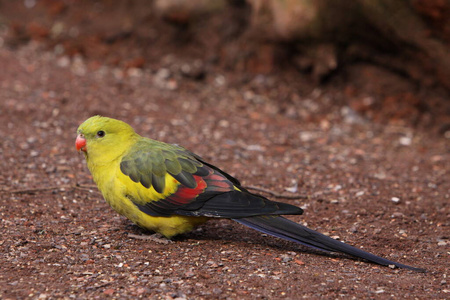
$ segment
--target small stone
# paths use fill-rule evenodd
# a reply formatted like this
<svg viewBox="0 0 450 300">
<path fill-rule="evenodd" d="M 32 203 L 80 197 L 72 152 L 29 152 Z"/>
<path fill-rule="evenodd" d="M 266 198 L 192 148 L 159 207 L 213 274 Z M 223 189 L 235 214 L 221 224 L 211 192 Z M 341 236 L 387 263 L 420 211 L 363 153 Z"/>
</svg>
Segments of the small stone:
<svg viewBox="0 0 450 300">
<path fill-rule="evenodd" d="M 410 137 L 402 137 L 399 139 L 399 143 L 404 146 L 410 146 L 412 142 L 412 138 Z"/>
<path fill-rule="evenodd" d="M 71 62 L 70 58 L 67 56 L 63 56 L 59 58 L 58 58 L 56 62 L 57 66 L 61 68 L 66 68 L 70 66 Z"/>
<path fill-rule="evenodd" d="M 290 187 L 285 188 L 285 191 L 292 193 L 297 193 L 298 191 L 298 183 L 295 181 L 294 181 L 292 186 Z"/>
<path fill-rule="evenodd" d="M 114 289 L 107 289 L 102 292 L 106 295 L 113 295 L 115 291 Z"/>
<path fill-rule="evenodd" d="M 156 77 L 162 80 L 167 79 L 169 78 L 171 74 L 169 70 L 165 68 L 162 68 L 158 70 L 156 74 Z"/>
<path fill-rule="evenodd" d="M 280 256 L 281 259 L 283 263 L 289 262 L 293 260 L 293 258 L 285 254 L 284 254 Z"/>
<path fill-rule="evenodd" d="M 163 282 L 164 278 L 163 276 L 154 276 L 152 280 L 154 283 L 158 283 Z"/>
<path fill-rule="evenodd" d="M 399 218 L 404 217 L 404 214 L 400 212 L 397 212 L 393 213 L 391 217 L 394 218 Z"/>
<path fill-rule="evenodd" d="M 313 132 L 309 132 L 305 131 L 306 132 L 301 132 L 299 135 L 300 140 L 303 142 L 309 142 L 317 138 L 317 134 Z"/>
<path fill-rule="evenodd" d="M 399 199 L 401 198 L 396 197 L 392 197 L 391 200 L 393 203 L 398 204 L 399 204 L 401 200 Z"/>
<path fill-rule="evenodd" d="M 189 278 L 195 276 L 194 272 L 193 272 L 190 270 L 186 272 L 185 273 L 184 275 Z"/>
</svg>

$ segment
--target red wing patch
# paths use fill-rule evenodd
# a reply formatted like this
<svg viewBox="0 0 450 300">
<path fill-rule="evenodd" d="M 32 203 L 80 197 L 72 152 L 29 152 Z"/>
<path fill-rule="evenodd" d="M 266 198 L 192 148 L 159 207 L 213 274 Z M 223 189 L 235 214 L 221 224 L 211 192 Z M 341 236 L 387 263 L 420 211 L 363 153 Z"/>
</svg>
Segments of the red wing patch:
<svg viewBox="0 0 450 300">
<path fill-rule="evenodd" d="M 200 194 L 204 192 L 204 191 L 207 186 L 206 182 L 204 181 L 202 177 L 194 175 L 195 180 L 197 183 L 197 187 L 192 189 L 180 184 L 178 190 L 173 194 L 168 197 L 167 198 L 168 202 L 175 203 L 179 205 L 188 204 Z"/>
<path fill-rule="evenodd" d="M 234 190 L 233 184 L 223 176 L 213 173 L 213 174 L 206 176 L 205 179 L 208 188 L 207 189 L 208 191 L 217 192 L 228 192 Z"/>
<path fill-rule="evenodd" d="M 196 199 L 200 194 L 211 192 L 215 193 L 220 192 L 218 193 L 233 191 L 234 187 L 232 183 L 227 179 L 219 174 L 216 174 L 214 170 L 210 170 L 210 174 L 203 177 L 197 175 L 193 175 L 197 183 L 197 187 L 192 189 L 180 184 L 178 190 L 173 194 L 167 197 L 167 201 L 174 204 L 181 205 L 190 203 Z"/>
<path fill-rule="evenodd" d="M 152 216 L 169 216 L 175 214 L 178 209 L 183 207 L 188 209 L 191 214 L 202 207 L 206 201 L 218 195 L 227 193 L 235 190 L 233 183 L 224 176 L 214 170 L 209 168 L 209 174 L 204 176 L 194 175 L 193 176 L 197 184 L 196 188 L 190 188 L 180 183 L 176 192 L 164 199 L 156 201 L 150 201 L 143 205 L 133 201 L 136 206 L 143 212 Z"/>
</svg>

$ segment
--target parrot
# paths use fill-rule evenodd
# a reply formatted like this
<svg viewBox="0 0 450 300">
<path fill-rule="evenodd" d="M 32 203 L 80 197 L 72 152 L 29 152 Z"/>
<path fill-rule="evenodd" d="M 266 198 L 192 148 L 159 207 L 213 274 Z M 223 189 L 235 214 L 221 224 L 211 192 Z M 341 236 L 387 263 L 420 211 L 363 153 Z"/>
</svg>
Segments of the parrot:
<svg viewBox="0 0 450 300">
<path fill-rule="evenodd" d="M 91 116 L 78 127 L 75 145 L 78 152 L 83 152 L 92 177 L 103 197 L 116 212 L 124 216 L 143 229 L 160 234 L 169 239 L 177 235 L 187 233 L 206 221 L 216 218 L 227 218 L 266 234 L 287 240 L 325 252 L 339 252 L 380 265 L 401 268 L 423 272 L 422 269 L 399 263 L 380 257 L 327 236 L 286 218 L 282 215 L 302 215 L 303 209 L 294 205 L 273 201 L 249 191 L 235 178 L 192 152 L 176 144 L 169 144 L 140 136 L 131 126 L 121 120 L 100 116 Z"/>
</svg>

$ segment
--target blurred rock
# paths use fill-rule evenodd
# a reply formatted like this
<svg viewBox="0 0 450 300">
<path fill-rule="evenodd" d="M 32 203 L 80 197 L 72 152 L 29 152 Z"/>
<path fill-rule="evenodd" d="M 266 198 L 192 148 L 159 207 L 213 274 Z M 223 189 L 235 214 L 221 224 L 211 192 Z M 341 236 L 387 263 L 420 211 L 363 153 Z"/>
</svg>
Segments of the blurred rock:
<svg viewBox="0 0 450 300">
<path fill-rule="evenodd" d="M 309 35 L 309 32 L 314 29 L 314 21 L 318 18 L 319 8 L 318 1 L 310 0 L 287 0 L 283 1 L 275 0 L 249 0 L 253 8 L 252 23 L 255 28 L 259 31 L 269 33 L 272 37 L 284 40 L 290 40 Z"/>
</svg>

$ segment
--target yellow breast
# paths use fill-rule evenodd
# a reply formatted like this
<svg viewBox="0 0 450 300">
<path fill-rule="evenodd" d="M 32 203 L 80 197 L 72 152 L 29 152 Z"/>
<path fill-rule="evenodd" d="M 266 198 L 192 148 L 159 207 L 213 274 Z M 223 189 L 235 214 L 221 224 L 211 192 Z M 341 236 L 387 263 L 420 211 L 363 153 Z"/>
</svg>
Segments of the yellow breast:
<svg viewBox="0 0 450 300">
<path fill-rule="evenodd" d="M 165 190 L 161 193 L 156 192 L 153 187 L 149 188 L 145 188 L 142 184 L 133 182 L 130 178 L 122 173 L 119 168 L 119 163 L 102 166 L 96 166 L 94 173 L 92 169 L 90 174 L 95 174 L 94 179 L 103 195 L 105 199 L 115 211 L 131 220 L 135 224 L 145 229 L 160 233 L 169 238 L 175 235 L 191 231 L 195 226 L 205 222 L 209 219 L 205 217 L 194 217 L 174 215 L 167 217 L 156 217 L 146 214 L 139 209 L 130 199 L 132 199 L 142 205 L 149 202 L 163 199 L 176 192 L 179 182 L 171 176 L 167 174 L 165 179 L 166 181 Z"/>
</svg>

